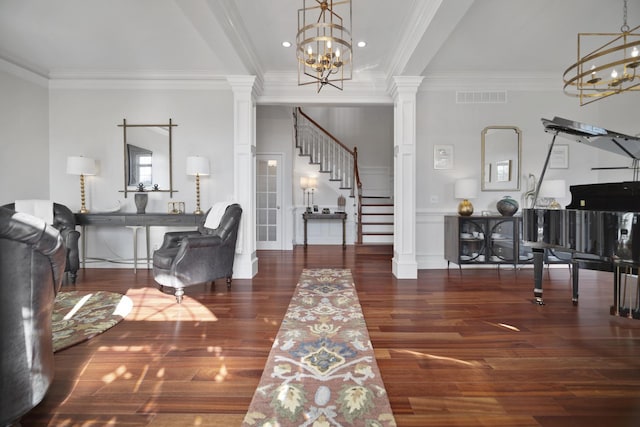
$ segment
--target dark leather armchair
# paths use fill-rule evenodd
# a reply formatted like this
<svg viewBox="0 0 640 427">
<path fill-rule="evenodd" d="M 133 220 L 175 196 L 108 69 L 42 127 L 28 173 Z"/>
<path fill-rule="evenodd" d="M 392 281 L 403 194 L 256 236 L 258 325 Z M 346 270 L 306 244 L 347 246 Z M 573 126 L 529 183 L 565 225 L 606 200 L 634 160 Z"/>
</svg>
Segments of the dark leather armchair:
<svg viewBox="0 0 640 427">
<path fill-rule="evenodd" d="M 80 234 L 76 229 L 76 223 L 74 214 L 69 208 L 61 204 L 53 203 L 53 227 L 57 229 L 60 233 L 67 252 L 66 272 L 69 276 L 70 282 L 76 284 L 77 273 L 80 264 L 79 259 L 79 247 L 78 242 Z M 15 211 L 15 203 L 2 206 Z"/>
<path fill-rule="evenodd" d="M 232 204 L 227 207 L 216 230 L 204 228 L 205 216 L 197 231 L 177 232 L 169 232 L 165 233 L 163 244 L 153 255 L 153 269 L 154 279 L 161 285 L 175 288 L 176 301 L 180 303 L 184 294 L 184 287 L 214 281 L 220 278 L 226 278 L 229 288 L 231 283 L 237 238 L 242 209 L 239 204 Z"/>
<path fill-rule="evenodd" d="M 61 285 L 65 264 L 65 251 L 59 231 L 37 218 L 0 207 L 0 301 L 4 302 L 0 311 L 1 326 L 0 331 L 0 425 L 5 426 L 16 422 L 43 399 L 54 376 L 54 357 L 52 343 L 52 311 L 55 297 Z"/>
</svg>

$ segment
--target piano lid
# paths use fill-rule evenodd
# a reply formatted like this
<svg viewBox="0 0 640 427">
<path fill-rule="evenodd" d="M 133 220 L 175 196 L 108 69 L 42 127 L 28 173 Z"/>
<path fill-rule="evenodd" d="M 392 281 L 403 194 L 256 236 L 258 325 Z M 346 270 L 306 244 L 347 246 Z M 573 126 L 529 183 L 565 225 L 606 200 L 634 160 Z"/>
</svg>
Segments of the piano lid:
<svg viewBox="0 0 640 427">
<path fill-rule="evenodd" d="M 542 119 L 545 130 L 545 132 L 557 134 L 584 144 L 631 158 L 636 160 L 640 158 L 640 138 L 611 131 L 606 129 L 557 117 L 552 120 Z"/>
</svg>

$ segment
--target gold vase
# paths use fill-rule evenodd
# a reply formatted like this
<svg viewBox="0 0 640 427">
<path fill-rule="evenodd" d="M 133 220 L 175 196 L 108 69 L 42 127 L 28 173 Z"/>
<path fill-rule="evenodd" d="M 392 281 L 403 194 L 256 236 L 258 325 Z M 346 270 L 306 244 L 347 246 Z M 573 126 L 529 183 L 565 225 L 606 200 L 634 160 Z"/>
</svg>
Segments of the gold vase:
<svg viewBox="0 0 640 427">
<path fill-rule="evenodd" d="M 473 207 L 472 203 L 467 199 L 463 199 L 458 206 L 458 212 L 460 216 L 470 216 L 472 215 L 474 210 Z"/>
</svg>

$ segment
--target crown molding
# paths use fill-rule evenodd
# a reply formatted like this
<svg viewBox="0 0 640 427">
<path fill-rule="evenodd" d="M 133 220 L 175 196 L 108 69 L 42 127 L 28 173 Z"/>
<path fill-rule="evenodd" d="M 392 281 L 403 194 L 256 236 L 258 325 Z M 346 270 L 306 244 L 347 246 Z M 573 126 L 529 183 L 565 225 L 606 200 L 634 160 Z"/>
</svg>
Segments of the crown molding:
<svg viewBox="0 0 640 427">
<path fill-rule="evenodd" d="M 495 90 L 528 91 L 551 91 L 562 90 L 562 78 L 556 73 L 519 73 L 515 72 L 510 74 L 480 73 L 475 72 L 473 73 L 457 73 L 427 74 L 424 79 L 420 88 L 421 91 L 438 91 L 459 90 L 472 91 Z"/>
<path fill-rule="evenodd" d="M 218 75 L 205 72 L 179 71 L 168 72 L 146 71 L 133 72 L 113 71 L 72 71 L 55 71 L 50 73 L 49 87 L 53 89 L 147 89 L 160 90 L 164 89 L 177 90 L 226 90 L 230 88 L 225 76 Z"/>
<path fill-rule="evenodd" d="M 0 70 L 7 73 L 40 86 L 47 88 L 49 87 L 49 81 L 47 77 L 39 73 L 32 71 L 25 67 L 3 58 L 0 58 Z"/>
<path fill-rule="evenodd" d="M 330 87 L 323 88 L 318 94 L 317 86 L 313 84 L 298 86 L 298 77 L 296 72 L 283 72 L 281 73 L 267 73 L 264 77 L 263 91 L 257 99 L 258 104 L 279 104 L 310 105 L 337 104 L 344 105 L 348 104 L 357 105 L 369 104 L 373 105 L 386 104 L 394 104 L 391 96 L 387 89 L 386 80 L 383 73 L 354 73 L 354 78 L 344 82 L 343 91 Z"/>
</svg>

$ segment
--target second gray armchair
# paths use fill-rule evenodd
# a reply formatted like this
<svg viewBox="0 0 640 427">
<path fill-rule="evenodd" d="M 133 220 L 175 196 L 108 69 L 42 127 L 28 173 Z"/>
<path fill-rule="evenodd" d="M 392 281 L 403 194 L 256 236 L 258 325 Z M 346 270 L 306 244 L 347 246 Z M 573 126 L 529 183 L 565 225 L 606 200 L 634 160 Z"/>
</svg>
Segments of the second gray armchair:
<svg viewBox="0 0 640 427">
<path fill-rule="evenodd" d="M 236 243 L 242 211 L 239 204 L 231 204 L 226 209 L 220 220 L 218 227 L 214 229 L 204 228 L 205 216 L 197 231 L 179 232 L 169 232 L 165 233 L 163 244 L 153 255 L 153 269 L 154 279 L 161 285 L 175 288 L 176 301 L 180 303 L 184 294 L 184 287 L 214 281 L 220 278 L 226 278 L 228 286 L 230 286 L 236 249 Z"/>
</svg>

